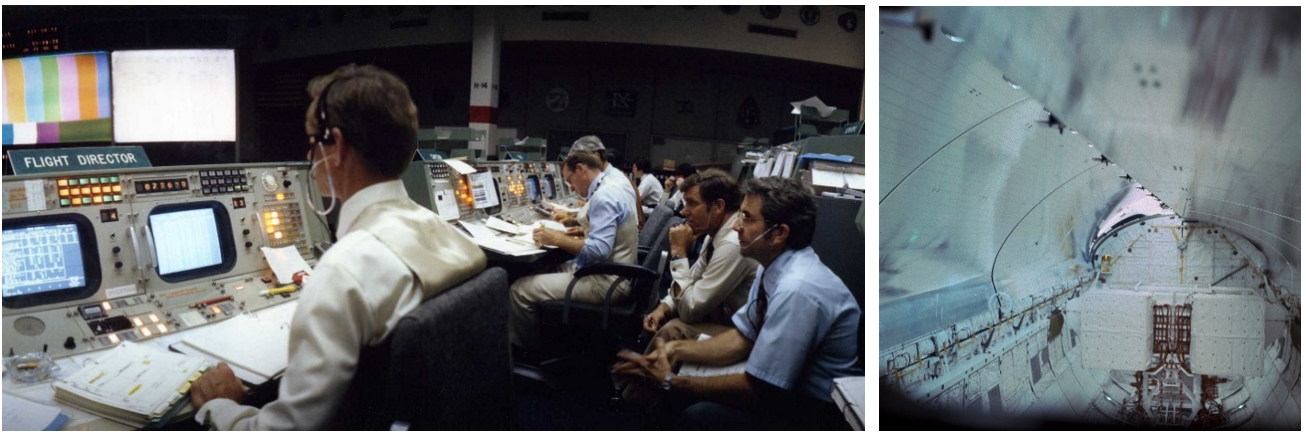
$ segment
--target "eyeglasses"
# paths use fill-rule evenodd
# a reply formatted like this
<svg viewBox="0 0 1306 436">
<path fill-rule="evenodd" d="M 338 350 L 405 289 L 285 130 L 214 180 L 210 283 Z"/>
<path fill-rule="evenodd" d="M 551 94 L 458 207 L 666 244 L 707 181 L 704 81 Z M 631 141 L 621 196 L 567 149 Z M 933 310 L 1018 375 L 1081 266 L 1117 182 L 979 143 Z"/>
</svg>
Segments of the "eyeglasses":
<svg viewBox="0 0 1306 436">
<path fill-rule="evenodd" d="M 762 222 L 764 225 L 768 222 L 764 219 L 755 217 L 751 215 L 741 214 L 740 222 L 747 225 L 752 225 L 758 222 Z"/>
</svg>

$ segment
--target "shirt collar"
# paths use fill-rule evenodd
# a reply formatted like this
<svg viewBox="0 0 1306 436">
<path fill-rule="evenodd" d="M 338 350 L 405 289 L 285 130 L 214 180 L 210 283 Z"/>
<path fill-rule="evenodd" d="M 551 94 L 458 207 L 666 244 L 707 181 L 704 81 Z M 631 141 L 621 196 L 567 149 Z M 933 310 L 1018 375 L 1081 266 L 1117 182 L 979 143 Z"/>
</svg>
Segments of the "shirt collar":
<svg viewBox="0 0 1306 436">
<path fill-rule="evenodd" d="M 601 182 L 608 174 L 606 171 L 598 174 L 591 183 L 588 188 L 587 198 L 593 198 Z"/>
<path fill-rule="evenodd" d="M 409 197 L 401 181 L 397 179 L 373 184 L 358 191 L 342 205 L 338 222 L 337 239 L 343 238 L 350 230 L 356 220 L 366 208 L 378 202 Z"/>
<path fill-rule="evenodd" d="M 779 281 L 789 266 L 802 252 L 811 250 L 810 246 L 798 251 L 787 248 L 772 262 L 770 266 L 764 269 L 763 273 L 766 289 L 771 290 L 777 289 Z"/>
<path fill-rule="evenodd" d="M 723 244 L 734 230 L 734 225 L 738 219 L 739 215 L 739 211 L 728 215 L 726 220 L 722 224 L 721 228 L 712 236 L 712 242 L 714 246 L 719 248 L 721 244 Z"/>
</svg>

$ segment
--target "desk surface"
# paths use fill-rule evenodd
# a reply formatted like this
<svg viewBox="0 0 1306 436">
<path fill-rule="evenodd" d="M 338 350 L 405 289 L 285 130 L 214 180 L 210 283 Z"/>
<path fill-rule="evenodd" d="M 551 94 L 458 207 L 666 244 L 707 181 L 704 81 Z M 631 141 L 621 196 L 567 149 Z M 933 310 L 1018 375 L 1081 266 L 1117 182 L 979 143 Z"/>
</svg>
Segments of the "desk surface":
<svg viewBox="0 0 1306 436">
<path fill-rule="evenodd" d="M 14 380 L 6 374 L 3 381 L 3 392 L 42 404 L 56 407 L 71 418 L 60 430 L 108 430 L 112 431 L 137 430 L 133 427 L 54 401 L 53 379 L 39 383 L 25 383 Z M 105 349 L 54 359 L 60 368 L 55 377 L 66 377 L 81 369 L 87 360 L 96 358 L 113 350 Z M 217 322 L 202 326 L 147 340 L 137 341 L 138 344 L 154 346 L 167 350 L 171 346 L 184 340 L 190 335 L 223 325 L 223 322 Z M 195 410 L 186 397 L 186 404 L 173 423 L 189 420 L 193 417 Z M 211 364 L 218 363 L 209 358 Z M 277 307 L 284 303 L 271 307 Z"/>
</svg>

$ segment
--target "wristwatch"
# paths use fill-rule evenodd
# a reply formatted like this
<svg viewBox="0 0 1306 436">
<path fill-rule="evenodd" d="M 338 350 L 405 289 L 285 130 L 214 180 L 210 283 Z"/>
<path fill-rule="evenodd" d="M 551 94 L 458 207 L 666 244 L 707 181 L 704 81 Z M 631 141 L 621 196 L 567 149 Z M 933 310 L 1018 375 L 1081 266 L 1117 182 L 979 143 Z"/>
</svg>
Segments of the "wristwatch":
<svg viewBox="0 0 1306 436">
<path fill-rule="evenodd" d="M 662 383 L 660 387 L 662 391 L 670 392 L 672 386 L 671 382 L 674 375 L 669 371 L 663 379 Z"/>
</svg>

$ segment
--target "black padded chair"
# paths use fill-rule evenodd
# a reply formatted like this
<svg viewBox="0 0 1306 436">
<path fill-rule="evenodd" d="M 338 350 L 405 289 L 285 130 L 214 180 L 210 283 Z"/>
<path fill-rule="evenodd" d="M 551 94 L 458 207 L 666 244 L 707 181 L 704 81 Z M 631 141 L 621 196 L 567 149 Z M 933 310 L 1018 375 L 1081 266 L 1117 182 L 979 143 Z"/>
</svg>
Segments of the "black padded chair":
<svg viewBox="0 0 1306 436">
<path fill-rule="evenodd" d="M 400 320 L 384 343 L 364 350 L 349 390 L 332 426 L 339 429 L 383 430 L 397 428 L 416 430 L 508 430 L 513 427 L 512 366 L 508 336 L 509 310 L 507 272 L 500 267 L 487 269 L 471 279 L 424 302 Z"/>
<path fill-rule="evenodd" d="M 640 231 L 638 244 L 642 252 L 653 245 L 659 235 L 665 235 L 666 231 L 669 227 L 666 223 L 669 218 L 676 216 L 675 212 L 669 207 L 664 204 L 659 204 L 653 211 L 649 213 L 644 227 Z"/>
</svg>

